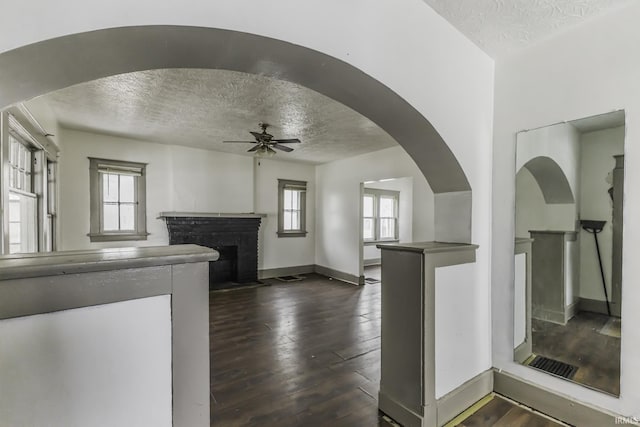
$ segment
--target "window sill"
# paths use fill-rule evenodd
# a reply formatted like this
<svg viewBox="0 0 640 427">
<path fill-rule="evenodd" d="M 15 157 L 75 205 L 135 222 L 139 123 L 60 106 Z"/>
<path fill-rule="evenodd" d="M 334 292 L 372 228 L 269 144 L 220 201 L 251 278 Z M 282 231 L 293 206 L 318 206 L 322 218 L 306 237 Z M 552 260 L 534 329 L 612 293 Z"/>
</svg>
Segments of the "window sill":
<svg viewBox="0 0 640 427">
<path fill-rule="evenodd" d="M 306 231 L 278 231 L 277 234 L 278 237 L 306 237 L 307 233 Z"/>
<path fill-rule="evenodd" d="M 147 240 L 148 233 L 110 233 L 112 234 L 107 233 L 93 234 L 90 233 L 86 235 L 89 236 L 91 242 L 103 242 L 126 241 L 136 241 Z"/>
<path fill-rule="evenodd" d="M 399 243 L 399 239 L 386 239 L 382 240 L 370 240 L 364 241 L 364 245 L 366 246 L 370 246 L 379 244 L 384 243 Z"/>
</svg>

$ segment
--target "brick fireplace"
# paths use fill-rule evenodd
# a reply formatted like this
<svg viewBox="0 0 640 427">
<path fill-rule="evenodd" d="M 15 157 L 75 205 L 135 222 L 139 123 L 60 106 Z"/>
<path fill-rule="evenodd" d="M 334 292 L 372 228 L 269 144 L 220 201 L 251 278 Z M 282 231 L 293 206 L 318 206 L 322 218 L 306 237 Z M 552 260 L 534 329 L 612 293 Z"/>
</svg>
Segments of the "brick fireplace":
<svg viewBox="0 0 640 427">
<path fill-rule="evenodd" d="M 211 290 L 256 283 L 258 279 L 257 271 L 258 263 L 258 232 L 263 215 L 255 214 L 217 214 L 165 212 L 159 216 L 165 219 L 168 228 L 170 245 L 183 244 L 196 244 L 216 249 L 220 254 L 219 260 L 210 263 L 210 276 L 209 281 Z"/>
</svg>

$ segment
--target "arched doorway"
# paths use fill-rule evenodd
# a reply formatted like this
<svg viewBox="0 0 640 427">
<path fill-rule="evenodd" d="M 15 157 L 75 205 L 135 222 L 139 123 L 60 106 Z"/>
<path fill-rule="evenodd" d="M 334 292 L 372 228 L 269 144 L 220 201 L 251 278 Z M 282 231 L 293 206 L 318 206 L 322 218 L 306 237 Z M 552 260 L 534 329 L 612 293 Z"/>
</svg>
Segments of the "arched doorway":
<svg viewBox="0 0 640 427">
<path fill-rule="evenodd" d="M 471 239 L 471 186 L 458 161 L 431 123 L 406 101 L 383 84 L 355 67 L 320 52 L 278 40 L 245 33 L 211 28 L 176 26 L 140 26 L 108 29 L 65 36 L 29 45 L 0 54 L 0 68 L 4 70 L 0 84 L 0 106 L 5 107 L 14 103 L 79 83 L 126 72 L 165 68 L 191 68 L 220 69 L 253 73 L 296 83 L 321 93 L 353 109 L 373 121 L 395 139 L 413 159 L 424 175 L 435 194 L 435 240 L 469 243 Z"/>
</svg>

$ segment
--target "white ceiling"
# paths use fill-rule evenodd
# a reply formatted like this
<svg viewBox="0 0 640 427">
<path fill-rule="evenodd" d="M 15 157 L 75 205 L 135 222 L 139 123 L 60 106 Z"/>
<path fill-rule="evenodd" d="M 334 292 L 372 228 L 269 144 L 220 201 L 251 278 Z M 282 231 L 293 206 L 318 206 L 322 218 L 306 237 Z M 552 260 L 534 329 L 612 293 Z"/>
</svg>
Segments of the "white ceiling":
<svg viewBox="0 0 640 427">
<path fill-rule="evenodd" d="M 256 75 L 220 70 L 184 69 L 163 69 L 117 75 L 77 85 L 42 96 L 37 101 L 50 107 L 60 124 L 64 127 L 156 142 L 250 155 L 247 151 L 254 144 L 224 144 L 222 140 L 254 140 L 249 131 L 260 131 L 258 124 L 263 121 L 272 125 L 268 130 L 275 138 L 300 138 L 302 144 L 289 144 L 295 151 L 288 153 L 278 151 L 276 158 L 318 164 L 391 147 L 398 144 L 387 133 L 365 117 L 343 105 L 307 88 L 287 82 Z"/>
<path fill-rule="evenodd" d="M 580 119 L 568 122 L 575 127 L 579 132 L 584 133 L 607 129 L 625 125 L 625 114 L 624 109 L 612 112 L 598 115 Z"/>
<path fill-rule="evenodd" d="M 492 57 L 496 57 L 552 36 L 580 23 L 638 0 L 423 0 L 438 13 Z"/>
</svg>

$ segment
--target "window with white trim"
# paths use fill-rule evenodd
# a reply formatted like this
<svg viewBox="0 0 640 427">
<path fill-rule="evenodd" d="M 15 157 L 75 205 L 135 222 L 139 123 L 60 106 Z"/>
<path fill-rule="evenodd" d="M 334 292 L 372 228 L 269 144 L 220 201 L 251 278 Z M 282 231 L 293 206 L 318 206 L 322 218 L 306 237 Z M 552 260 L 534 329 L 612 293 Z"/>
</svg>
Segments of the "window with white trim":
<svg viewBox="0 0 640 427">
<path fill-rule="evenodd" d="M 91 206 L 90 231 L 89 236 L 92 242 L 97 241 L 146 240 L 148 234 L 146 230 L 146 191 L 145 174 L 146 164 L 140 163 L 94 158 L 90 158 L 90 188 Z"/>
<path fill-rule="evenodd" d="M 399 225 L 398 220 L 398 214 L 399 192 L 388 190 L 381 190 L 365 188 L 363 198 L 363 242 L 397 241 Z"/>
<path fill-rule="evenodd" d="M 277 233 L 279 237 L 303 237 L 307 235 L 306 226 L 306 199 L 307 183 L 304 181 L 298 181 L 278 179 L 278 231 Z"/>
</svg>

